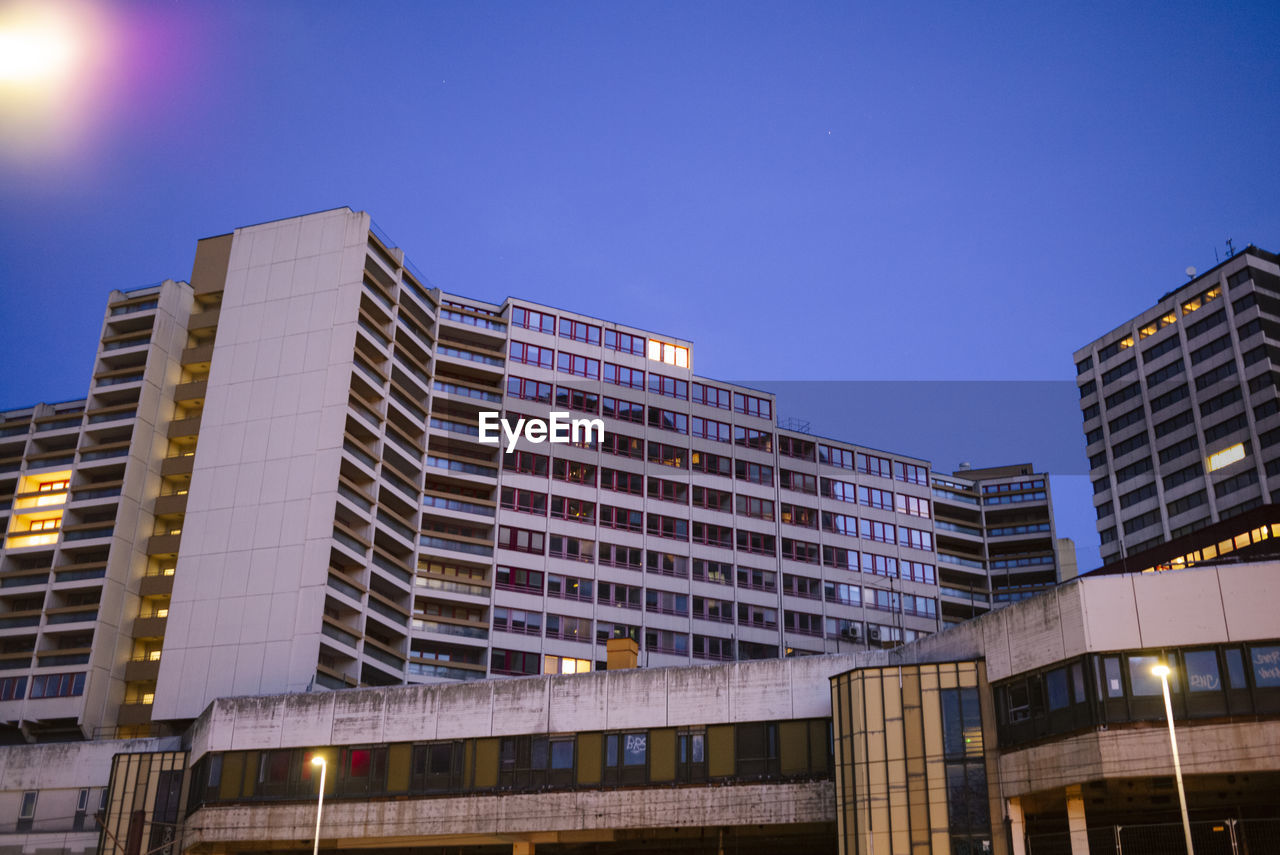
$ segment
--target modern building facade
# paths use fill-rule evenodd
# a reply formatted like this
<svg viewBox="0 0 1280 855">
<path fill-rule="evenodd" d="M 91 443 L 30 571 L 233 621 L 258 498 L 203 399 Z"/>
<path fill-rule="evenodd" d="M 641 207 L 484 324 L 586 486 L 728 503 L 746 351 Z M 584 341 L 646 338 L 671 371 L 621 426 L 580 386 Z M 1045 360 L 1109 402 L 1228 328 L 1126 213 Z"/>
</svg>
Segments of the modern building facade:
<svg viewBox="0 0 1280 855">
<path fill-rule="evenodd" d="M 1280 257 L 1251 246 L 1161 298 L 1158 303 L 1075 353 L 1081 404 L 1093 482 L 1102 560 L 1121 569 L 1147 569 L 1129 564 L 1129 557 L 1177 540 L 1181 547 L 1151 560 L 1169 566 L 1217 557 L 1220 543 L 1230 543 L 1231 549 L 1270 552 L 1269 545 L 1253 543 L 1250 531 L 1268 531 L 1274 494 L 1280 487 L 1280 402 L 1275 371 L 1280 362 Z"/>
<path fill-rule="evenodd" d="M 1172 667 L 1171 696 L 1196 852 L 1269 855 L 1280 843 L 1280 637 L 1269 605 L 1280 592 L 1280 564 L 1199 566 L 1168 573 L 1087 576 L 898 648 L 784 659 L 218 699 L 181 734 L 162 738 L 0 748 L 0 818 L 0 843 L 13 851 L 192 852 L 311 851 L 317 827 L 318 757 L 325 763 L 325 792 L 318 844 L 325 851 L 496 853 L 756 852 L 907 852 L 1149 855 L 1178 850 L 1182 836 L 1161 684 L 1150 668 L 1161 661 Z"/>
<path fill-rule="evenodd" d="M 1062 579 L 1060 552 L 1062 548 L 1055 534 L 1049 478 L 1046 473 L 1037 473 L 1031 463 L 978 469 L 966 466 L 948 476 L 935 471 L 931 476 L 940 590 L 940 610 L 943 623 L 949 625 L 972 618 L 995 607 L 1045 591 Z"/>
<path fill-rule="evenodd" d="M 109 298 L 90 394 L 84 401 L 7 412 L 0 424 L 0 494 L 6 495 L 6 537 L 0 561 L 0 733 L 12 741 L 114 734 L 135 737 L 179 732 L 219 696 L 599 670 L 609 638 L 632 638 L 645 667 L 771 658 L 901 644 L 1043 584 L 1054 572 L 1047 481 L 1028 467 L 956 475 L 965 487 L 940 489 L 924 460 L 779 428 L 771 394 L 698 376 L 691 342 L 516 299 L 489 303 L 436 290 L 364 214 L 341 209 L 249 227 L 198 242 L 190 283 L 170 281 Z M 485 435 L 490 414 L 508 427 L 554 413 L 598 423 L 603 431 L 563 444 Z M 964 543 L 970 497 L 978 502 L 981 549 L 937 551 L 936 536 Z M 956 505 L 952 529 L 935 527 L 934 502 Z M 942 574 L 970 597 L 949 613 Z"/>
</svg>

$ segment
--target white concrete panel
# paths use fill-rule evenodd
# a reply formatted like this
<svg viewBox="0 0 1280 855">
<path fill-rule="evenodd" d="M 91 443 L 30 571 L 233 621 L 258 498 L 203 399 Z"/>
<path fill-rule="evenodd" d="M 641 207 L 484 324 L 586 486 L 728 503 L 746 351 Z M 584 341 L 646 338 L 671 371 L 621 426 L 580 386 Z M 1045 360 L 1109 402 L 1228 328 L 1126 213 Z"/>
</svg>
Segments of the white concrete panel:
<svg viewBox="0 0 1280 855">
<path fill-rule="evenodd" d="M 291 421 L 301 408 L 301 398 L 302 382 L 301 375 L 282 375 L 276 379 L 276 392 L 271 415 L 277 418 L 288 417 Z M 295 449 L 286 448 L 284 453 L 289 453 Z M 271 453 L 271 447 L 269 443 L 269 456 Z"/>
<path fill-rule="evenodd" d="M 302 583 L 302 567 L 300 562 L 303 552 L 296 548 L 299 544 L 289 544 L 280 548 L 278 552 L 273 581 L 273 591 L 276 596 L 286 595 L 290 592 L 296 592 Z"/>
<path fill-rule="evenodd" d="M 279 545 L 289 539 L 293 533 L 289 533 L 281 531 L 281 525 L 283 518 L 283 503 L 276 502 L 268 504 L 260 504 L 256 507 L 257 517 L 252 543 L 254 548 L 267 548 Z"/>
<path fill-rule="evenodd" d="M 246 594 L 251 596 L 271 593 L 274 587 L 274 575 L 278 559 L 278 548 L 267 548 L 248 551 L 248 564 L 250 569 L 246 587 Z M 268 605 L 268 619 L 270 606 Z"/>
<path fill-rule="evenodd" d="M 374 690 L 346 691 L 335 693 L 333 708 L 332 743 L 336 745 L 384 741 L 382 724 L 385 698 L 385 693 Z"/>
<path fill-rule="evenodd" d="M 1275 638 L 1280 635 L 1280 620 L 1276 616 L 1275 604 L 1280 602 L 1280 562 L 1273 561 L 1260 564 L 1220 566 L 1216 572 L 1219 580 L 1220 594 L 1226 618 L 1228 639 L 1234 641 Z"/>
<path fill-rule="evenodd" d="M 539 732 L 547 732 L 549 725 L 548 679 L 535 677 L 496 681 L 494 685 L 492 705 L 492 731 L 493 735 Z"/>
<path fill-rule="evenodd" d="M 1049 595 L 1031 598 L 1020 602 L 1017 610 L 1003 610 L 1002 616 L 1006 622 L 1009 636 L 1019 642 L 1009 645 L 1010 665 L 1014 673 L 1026 671 L 1065 658 L 1063 639 L 1056 596 Z"/>
<path fill-rule="evenodd" d="M 1089 579 L 1082 592 L 1084 620 L 1089 650 L 1097 651 L 1135 649 L 1141 647 L 1141 637 L 1138 627 L 1138 616 L 1132 580 L 1129 576 L 1106 576 Z"/>
<path fill-rule="evenodd" d="M 263 644 L 264 652 L 264 659 L 262 671 L 262 687 L 267 688 L 289 685 L 289 668 L 292 645 L 290 641 L 270 641 Z M 293 727 L 292 721 L 290 727 L 291 731 Z"/>
<path fill-rule="evenodd" d="M 255 695 L 260 692 L 265 652 L 265 648 L 261 645 L 246 644 L 242 643 L 235 646 L 235 654 L 236 658 L 232 692 L 237 695 Z"/>
<path fill-rule="evenodd" d="M 276 228 L 269 226 L 253 230 L 253 240 L 249 263 L 250 267 L 270 264 L 274 254 Z"/>
<path fill-rule="evenodd" d="M 439 691 L 432 687 L 417 687 L 387 694 L 383 715 L 383 738 L 389 742 L 425 740 L 436 739 Z"/>
<path fill-rule="evenodd" d="M 303 334 L 286 335 L 282 328 L 281 333 L 282 339 L 282 346 L 280 367 L 281 375 L 286 376 L 302 372 L 306 366 L 306 358 L 307 336 Z"/>
<path fill-rule="evenodd" d="M 232 597 L 222 597 L 212 602 L 208 603 L 207 608 L 211 611 L 216 613 L 213 641 L 214 645 L 234 645 L 240 640 L 241 622 L 243 611 L 243 595 Z M 228 694 L 237 694 L 233 691 Z"/>
<path fill-rule="evenodd" d="M 1008 640 L 1007 623 L 1002 616 L 1002 612 L 997 612 L 983 618 L 977 622 L 981 628 L 983 646 L 987 665 L 988 679 L 992 681 L 1000 680 L 1013 674 L 1011 663 L 1010 648 Z"/>
<path fill-rule="evenodd" d="M 796 718 L 826 717 L 831 715 L 831 695 L 829 678 L 833 675 L 848 670 L 853 662 L 843 657 L 813 656 L 788 659 L 792 700 L 792 716 Z"/>
<path fill-rule="evenodd" d="M 324 216 L 303 217 L 299 221 L 300 225 L 297 246 L 297 254 L 300 259 L 316 255 L 322 250 L 325 227 L 328 218 Z"/>
<path fill-rule="evenodd" d="M 583 674 L 557 676 L 549 679 L 549 731 L 554 732 L 564 732 L 603 729 L 607 720 L 608 702 L 608 678 L 606 672 L 592 672 Z"/>
<path fill-rule="evenodd" d="M 274 593 L 271 598 L 270 617 L 268 627 L 268 641 L 288 641 L 293 638 L 296 612 L 296 587 L 284 593 Z"/>
<path fill-rule="evenodd" d="M 667 719 L 667 676 L 670 669 L 647 670 L 643 669 L 607 672 L 608 714 L 606 726 L 611 729 L 646 726 L 653 722 L 665 723 Z"/>
<path fill-rule="evenodd" d="M 232 741 L 233 750 L 271 749 L 281 747 L 285 730 L 292 729 L 292 723 L 286 720 L 287 707 L 274 697 L 242 697 L 236 699 L 233 704 Z"/>
<path fill-rule="evenodd" d="M 267 642 L 267 627 L 270 616 L 271 596 L 265 593 L 259 593 L 246 596 L 242 600 L 244 611 L 241 629 L 241 639 L 247 647 Z"/>
<path fill-rule="evenodd" d="M 280 360 L 283 343 L 283 337 L 271 337 L 258 340 L 255 364 L 254 379 L 272 381 L 273 387 L 279 375 Z"/>
<path fill-rule="evenodd" d="M 668 702 L 666 716 L 666 724 L 675 726 L 713 721 L 728 721 L 730 713 L 730 695 L 728 673 L 723 669 L 714 667 L 672 668 L 667 675 Z"/>
<path fill-rule="evenodd" d="M 214 698 L 233 696 L 234 671 L 236 660 L 237 645 L 216 645 L 209 648 L 210 654 L 208 674 L 205 690 L 208 697 Z"/>
<path fill-rule="evenodd" d="M 441 694 L 438 699 L 439 708 L 446 712 L 437 717 L 436 739 L 446 739 L 488 736 L 492 734 L 492 694 L 495 680 L 474 682 L 440 688 Z"/>
<path fill-rule="evenodd" d="M 736 722 L 790 718 L 791 714 L 791 695 L 789 681 L 777 678 L 770 667 L 774 662 L 763 661 L 759 662 L 740 662 L 728 667 L 730 691 L 730 720 Z"/>
<path fill-rule="evenodd" d="M 268 301 L 277 301 L 286 299 L 290 296 L 293 285 L 293 262 L 281 262 L 270 265 L 266 297 Z"/>
<path fill-rule="evenodd" d="M 268 449 L 268 458 L 262 466 L 261 487 L 256 499 L 261 503 L 281 503 L 285 500 L 288 474 L 291 461 L 287 459 L 281 459 L 285 455 L 279 455 L 273 459 Z"/>
<path fill-rule="evenodd" d="M 1142 574 L 1131 577 L 1135 593 L 1139 627 L 1142 647 L 1174 646 L 1218 641 L 1226 637 L 1227 627 L 1216 573 L 1205 573 L 1197 571 L 1178 571 L 1155 574 Z"/>
</svg>

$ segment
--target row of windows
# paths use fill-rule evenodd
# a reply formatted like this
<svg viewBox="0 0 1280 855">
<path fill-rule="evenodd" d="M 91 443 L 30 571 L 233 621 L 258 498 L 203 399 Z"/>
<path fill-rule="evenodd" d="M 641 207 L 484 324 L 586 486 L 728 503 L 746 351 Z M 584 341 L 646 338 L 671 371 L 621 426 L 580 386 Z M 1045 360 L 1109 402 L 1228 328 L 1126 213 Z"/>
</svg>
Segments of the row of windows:
<svg viewBox="0 0 1280 855">
<path fill-rule="evenodd" d="M 0 678 L 0 701 L 19 700 L 24 698 L 35 699 L 78 696 L 83 694 L 85 682 L 85 673 L 42 674 L 30 677 L 30 684 L 26 676 Z"/>
<path fill-rule="evenodd" d="M 408 796 L 441 796 L 500 791 L 535 792 L 587 788 L 745 782 L 823 778 L 831 776 L 831 719 L 801 720 L 599 732 L 546 734 L 428 742 L 206 754 L 192 768 L 189 814 L 207 804 L 315 799 L 319 774 L 311 760 L 318 756 L 327 760 L 325 799 Z"/>
<path fill-rule="evenodd" d="M 1170 666 L 1169 685 L 1175 719 L 1280 713 L 1280 643 L 1261 643 L 1118 653 L 1091 654 L 993 685 L 1000 745 L 1006 748 L 1074 730 L 1120 722 L 1161 720 L 1164 716 L 1161 680 L 1151 670 L 1160 662 Z"/>
</svg>

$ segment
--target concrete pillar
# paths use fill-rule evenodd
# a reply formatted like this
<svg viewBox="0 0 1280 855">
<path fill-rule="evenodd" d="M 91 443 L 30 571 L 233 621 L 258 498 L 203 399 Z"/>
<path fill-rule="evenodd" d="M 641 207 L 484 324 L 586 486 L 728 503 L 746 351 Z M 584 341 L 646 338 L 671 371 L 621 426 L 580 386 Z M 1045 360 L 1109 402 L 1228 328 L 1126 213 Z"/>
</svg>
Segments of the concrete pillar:
<svg viewBox="0 0 1280 855">
<path fill-rule="evenodd" d="M 1006 800 L 1006 809 L 1010 824 L 1011 850 L 1011 855 L 1026 855 L 1026 843 L 1025 820 L 1023 809 L 1019 797 L 1013 797 Z"/>
<path fill-rule="evenodd" d="M 533 841 L 514 841 L 512 855 L 534 855 L 535 851 L 535 845 Z"/>
<path fill-rule="evenodd" d="M 1067 813 L 1072 855 L 1089 855 L 1089 848 L 1085 812 L 1085 808 L 1080 785 L 1071 785 L 1066 788 L 1066 795 Z"/>
</svg>

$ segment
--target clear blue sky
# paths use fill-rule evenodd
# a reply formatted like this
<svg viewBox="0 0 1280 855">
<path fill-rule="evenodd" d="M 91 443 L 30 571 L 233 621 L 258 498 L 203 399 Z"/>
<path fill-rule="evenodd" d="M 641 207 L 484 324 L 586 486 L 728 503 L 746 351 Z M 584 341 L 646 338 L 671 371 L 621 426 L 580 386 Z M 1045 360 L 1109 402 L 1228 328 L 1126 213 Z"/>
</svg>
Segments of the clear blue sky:
<svg viewBox="0 0 1280 855">
<path fill-rule="evenodd" d="M 121 4 L 59 4 L 97 33 L 99 53 L 61 102 L 72 118 L 57 133 L 0 85 L 0 408 L 83 396 L 107 291 L 188 276 L 195 239 L 246 224 L 342 205 L 368 210 L 438 286 L 495 300 L 513 294 L 693 339 L 698 372 L 728 379 L 1071 380 L 1071 352 L 1181 283 L 1185 266 L 1212 267 L 1227 238 L 1279 250 L 1280 3 L 1253 3 L 359 3 L 205 2 Z M 914 420 L 945 419 L 923 399 L 909 413 Z M 1082 533 L 1096 544 L 1086 495 Z M 856 422 L 839 432 L 857 441 Z"/>
</svg>

